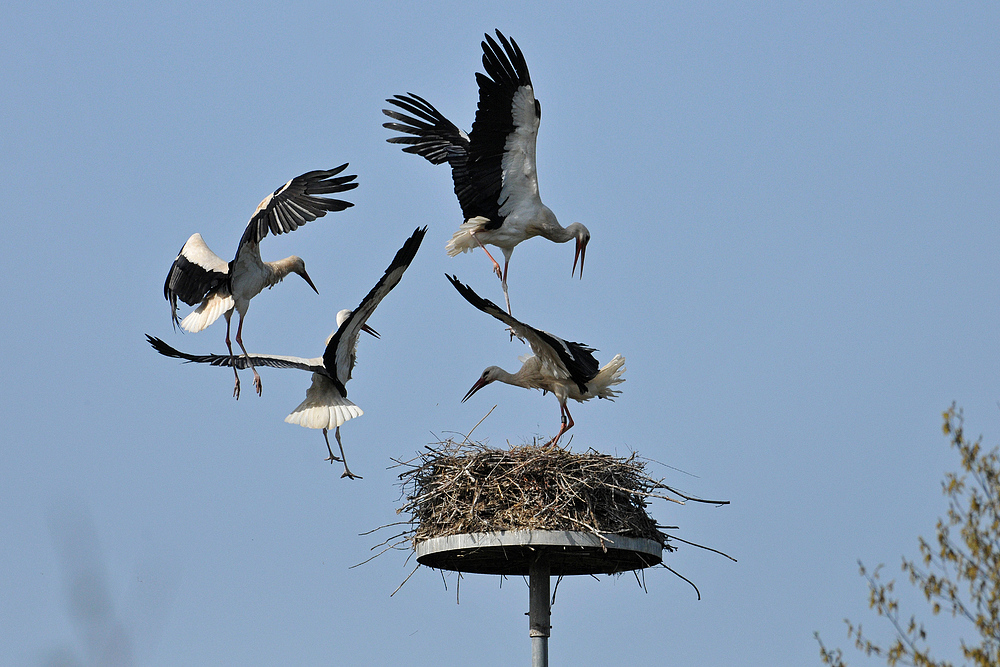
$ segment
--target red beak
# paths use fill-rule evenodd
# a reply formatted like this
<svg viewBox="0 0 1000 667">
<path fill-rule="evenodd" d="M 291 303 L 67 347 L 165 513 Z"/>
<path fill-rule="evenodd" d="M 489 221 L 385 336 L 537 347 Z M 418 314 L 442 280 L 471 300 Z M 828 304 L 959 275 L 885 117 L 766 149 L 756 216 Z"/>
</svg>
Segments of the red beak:
<svg viewBox="0 0 1000 667">
<path fill-rule="evenodd" d="M 463 403 L 475 393 L 489 383 L 485 379 L 481 377 L 472 387 L 465 396 L 462 400 Z"/>
</svg>

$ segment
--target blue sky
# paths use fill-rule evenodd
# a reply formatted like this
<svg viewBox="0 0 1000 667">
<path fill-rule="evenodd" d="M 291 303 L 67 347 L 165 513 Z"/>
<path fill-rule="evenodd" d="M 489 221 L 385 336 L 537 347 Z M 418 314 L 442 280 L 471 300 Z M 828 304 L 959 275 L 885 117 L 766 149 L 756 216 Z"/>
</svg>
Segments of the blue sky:
<svg viewBox="0 0 1000 667">
<path fill-rule="evenodd" d="M 499 385 L 459 402 L 486 365 L 515 369 L 525 349 L 461 299 L 443 277 L 451 272 L 496 302 L 503 297 L 481 252 L 449 259 L 442 249 L 461 219 L 448 172 L 385 143 L 384 98 L 417 92 L 465 130 L 474 118 L 483 33 L 498 28 L 519 41 L 543 109 L 537 156 L 541 195 L 564 224 L 580 220 L 593 233 L 583 281 L 570 277 L 573 246 L 530 240 L 514 252 L 508 281 L 515 314 L 532 325 L 597 348 L 602 363 L 621 352 L 629 367 L 619 400 L 575 406 L 572 448 L 653 458 L 653 472 L 688 493 L 733 501 L 725 507 L 653 505 L 652 514 L 682 537 L 725 550 L 738 564 L 684 545 L 667 562 L 699 586 L 703 599 L 664 569 L 646 572 L 646 593 L 630 577 L 564 580 L 553 608 L 553 662 L 818 665 L 814 631 L 843 646 L 845 615 L 877 630 L 855 562 L 886 563 L 890 575 L 945 509 L 938 482 L 957 463 L 940 431 L 940 413 L 957 400 L 972 432 L 1000 441 L 998 277 L 1000 10 L 993 4 L 749 4 L 353 3 L 174 3 L 169 6 L 14 2 L 0 28 L 0 175 L 5 186 L 7 268 L 0 283 L 5 368 L 0 508 L 0 640 L 12 664 L 100 665 L 93 638 L 114 628 L 129 664 L 528 664 L 527 588 L 522 580 L 468 575 L 456 603 L 455 579 L 421 568 L 393 598 L 388 596 L 413 568 L 402 551 L 353 569 L 382 538 L 359 534 L 392 521 L 401 502 L 393 463 L 454 432 L 468 431 L 496 404 L 475 434 L 498 446 L 554 433 L 559 409 L 553 397 Z M 243 337 L 251 352 L 316 356 L 340 309 L 356 306 L 415 227 L 429 225 L 428 236 L 407 274 L 370 321 L 383 339 L 362 341 L 350 392 L 366 414 L 341 428 L 355 482 L 327 463 L 321 433 L 283 423 L 309 386 L 306 374 L 264 369 L 264 393 L 232 400 L 230 371 L 181 365 L 148 349 L 145 332 L 195 354 L 225 350 L 221 323 L 199 334 L 173 333 L 161 284 L 179 247 L 196 230 L 220 256 L 229 257 L 256 203 L 291 176 L 344 163 L 359 177 L 353 207 L 262 244 L 265 260 L 301 254 L 320 295 L 295 277 L 253 300 Z M 78 571 L 94 572 L 90 590 L 109 610 L 88 629 L 65 583 Z M 950 640 L 956 630 L 943 622 L 935 635 Z"/>
</svg>

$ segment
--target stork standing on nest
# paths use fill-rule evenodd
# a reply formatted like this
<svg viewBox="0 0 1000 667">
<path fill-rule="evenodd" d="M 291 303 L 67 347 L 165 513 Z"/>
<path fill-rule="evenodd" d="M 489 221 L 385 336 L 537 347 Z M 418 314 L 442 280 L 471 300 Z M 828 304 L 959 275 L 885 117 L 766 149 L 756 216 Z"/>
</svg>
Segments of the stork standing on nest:
<svg viewBox="0 0 1000 667">
<path fill-rule="evenodd" d="M 524 365 L 514 374 L 496 366 L 487 367 L 462 400 L 463 403 L 482 388 L 495 381 L 531 389 L 540 389 L 554 394 L 560 405 L 561 429 L 548 444 L 554 446 L 563 434 L 575 425 L 567 406 L 568 398 L 582 403 L 595 397 L 613 400 L 621 391 L 611 388 L 623 381 L 625 358 L 618 354 L 603 368 L 592 354 L 595 350 L 582 344 L 568 341 L 520 322 L 492 302 L 479 296 L 468 286 L 462 283 L 454 276 L 447 276 L 451 283 L 466 300 L 478 309 L 496 318 L 508 326 L 514 334 L 528 342 L 534 354 L 520 358 Z"/>
<path fill-rule="evenodd" d="M 384 127 L 410 136 L 390 137 L 387 142 L 408 145 L 402 150 L 422 156 L 435 165 L 447 162 L 451 165 L 455 191 L 466 220 L 445 247 L 450 257 L 479 246 L 487 253 L 501 282 L 509 315 L 511 311 L 507 287 L 508 264 L 515 246 L 528 238 L 542 236 L 559 244 L 575 239 L 576 247 L 572 275 L 579 259 L 581 279 L 590 231 L 579 222 L 562 228 L 554 214 L 540 199 L 535 164 L 536 141 L 541 111 L 540 103 L 535 98 L 525 59 L 517 43 L 496 30 L 500 45 L 488 34 L 482 43 L 485 74 L 476 73 L 481 98 L 470 135 L 463 132 L 423 98 L 413 94 L 397 95 L 386 101 L 413 116 L 384 108 L 383 113 L 399 122 L 384 123 Z M 499 247 L 505 258 L 503 270 L 486 248 L 487 244 Z"/>
<path fill-rule="evenodd" d="M 269 355 L 249 355 L 237 357 L 230 355 L 192 355 L 178 351 L 157 338 L 147 335 L 147 341 L 162 355 L 191 362 L 242 369 L 254 364 L 279 368 L 291 368 L 312 372 L 312 384 L 307 390 L 305 399 L 284 421 L 309 428 L 321 429 L 330 455 L 328 461 L 344 461 L 344 471 L 341 477 L 360 478 L 348 469 L 338 428 L 346 421 L 363 414 L 362 410 L 347 398 L 346 382 L 351 379 L 358 337 L 362 330 L 379 337 L 366 323 L 380 302 L 399 282 L 419 247 L 427 228 L 416 229 L 397 253 L 382 277 L 355 310 L 341 310 L 337 315 L 337 328 L 329 337 L 322 357 L 307 359 L 289 356 Z M 330 428 L 335 429 L 335 436 L 340 448 L 341 458 L 334 456 L 327 435 Z"/>
<path fill-rule="evenodd" d="M 271 288 L 291 272 L 300 275 L 314 291 L 319 292 L 306 272 L 304 261 L 297 255 L 273 262 L 262 262 L 258 246 L 269 232 L 276 235 L 289 232 L 332 211 L 340 211 L 354 205 L 350 202 L 319 196 L 347 191 L 357 187 L 356 175 L 337 176 L 347 167 L 347 163 L 331 170 L 311 171 L 293 179 L 269 195 L 259 204 L 241 238 L 234 259 L 227 263 L 209 248 L 199 233 L 193 234 L 183 246 L 172 265 L 164 285 L 164 295 L 170 304 L 173 324 L 191 332 L 198 332 L 209 326 L 222 314 L 226 319 L 226 343 L 231 358 L 230 321 L 234 308 L 240 315 L 235 339 L 247 359 L 247 352 L 242 340 L 242 325 L 251 300 L 265 288 Z M 177 314 L 177 299 L 197 308 L 180 321 Z M 260 377 L 253 363 L 249 362 L 258 396 L 262 390 Z M 231 362 L 235 375 L 234 395 L 238 400 L 240 393 L 240 382 L 236 364 Z"/>
</svg>

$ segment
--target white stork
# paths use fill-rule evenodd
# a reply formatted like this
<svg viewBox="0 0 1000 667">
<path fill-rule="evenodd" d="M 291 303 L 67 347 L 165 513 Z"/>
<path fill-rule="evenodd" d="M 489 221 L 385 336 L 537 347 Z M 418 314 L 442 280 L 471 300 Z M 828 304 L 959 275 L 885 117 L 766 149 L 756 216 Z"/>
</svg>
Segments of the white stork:
<svg viewBox="0 0 1000 667">
<path fill-rule="evenodd" d="M 522 368 L 513 374 L 495 366 L 488 366 L 462 400 L 464 402 L 480 389 L 495 381 L 531 389 L 540 389 L 554 394 L 560 405 L 561 429 L 548 444 L 554 446 L 563 434 L 575 424 L 567 407 L 567 398 L 583 402 L 595 397 L 612 400 L 621 393 L 612 387 L 624 382 L 625 358 L 618 354 L 603 368 L 592 354 L 595 350 L 582 344 L 568 341 L 520 322 L 492 302 L 479 296 L 468 286 L 462 283 L 454 276 L 447 277 L 464 298 L 475 307 L 505 323 L 518 337 L 527 340 L 534 354 L 521 357 Z"/>
<path fill-rule="evenodd" d="M 273 262 L 262 262 L 258 246 L 269 232 L 276 235 L 289 232 L 332 211 L 340 211 L 354 205 L 350 202 L 319 196 L 347 191 L 357 187 L 356 175 L 337 176 L 347 167 L 346 163 L 333 169 L 308 172 L 291 180 L 264 199 L 253 214 L 240 240 L 234 259 L 227 263 L 210 250 L 199 233 L 193 234 L 183 246 L 169 270 L 164 286 L 164 295 L 170 304 L 173 324 L 191 332 L 202 331 L 223 314 L 227 320 L 226 342 L 231 358 L 230 321 L 234 308 L 239 314 L 239 323 L 235 339 L 243 353 L 247 354 L 242 339 L 242 325 L 251 300 L 265 288 L 271 288 L 291 272 L 300 275 L 314 291 L 318 291 L 305 270 L 305 263 L 300 257 L 292 256 Z M 197 308 L 180 321 L 177 314 L 177 299 Z M 259 396 L 262 389 L 260 377 L 251 361 L 249 366 L 253 372 L 255 388 Z M 240 393 L 240 382 L 236 364 L 232 364 L 236 376 L 234 395 L 238 400 Z"/>
<path fill-rule="evenodd" d="M 338 428 L 346 421 L 363 414 L 362 410 L 347 398 L 346 382 L 351 379 L 358 336 L 362 330 L 379 337 L 366 323 L 382 299 L 396 286 L 415 255 L 426 232 L 425 227 L 416 230 L 397 253 L 382 277 L 355 310 L 341 310 L 337 315 L 337 328 L 327 340 L 323 356 L 309 359 L 291 356 L 269 355 L 250 355 L 235 357 L 231 355 L 192 355 L 178 351 L 157 338 L 147 335 L 147 341 L 161 354 L 188 362 L 205 363 L 215 366 L 230 366 L 241 369 L 253 364 L 278 368 L 289 368 L 312 372 L 312 383 L 306 392 L 306 399 L 285 418 L 285 422 L 322 430 L 330 454 L 329 461 L 344 461 L 344 471 L 341 477 L 360 478 L 348 469 Z M 333 427 L 342 458 L 334 456 L 326 433 Z"/>
<path fill-rule="evenodd" d="M 514 40 L 509 40 L 497 29 L 496 34 L 503 48 L 488 34 L 482 43 L 485 74 L 476 73 L 481 98 L 470 135 L 463 132 L 423 98 L 411 93 L 395 96 L 387 102 L 413 115 L 407 115 L 391 109 L 382 109 L 385 115 L 398 121 L 384 123 L 385 128 L 411 135 L 391 137 L 388 142 L 408 145 L 402 150 L 422 156 L 435 165 L 447 162 L 451 165 L 455 191 L 465 219 L 445 248 L 450 256 L 479 247 L 486 251 L 501 282 L 510 315 L 510 304 L 507 288 L 507 274 L 510 257 L 516 245 L 531 237 L 542 236 L 556 243 L 577 240 L 572 275 L 578 260 L 582 274 L 590 231 L 579 222 L 562 228 L 553 212 L 540 200 L 535 165 L 536 141 L 541 111 L 540 103 L 535 98 L 524 56 Z M 499 247 L 505 256 L 503 271 L 486 248 L 486 243 Z"/>
</svg>

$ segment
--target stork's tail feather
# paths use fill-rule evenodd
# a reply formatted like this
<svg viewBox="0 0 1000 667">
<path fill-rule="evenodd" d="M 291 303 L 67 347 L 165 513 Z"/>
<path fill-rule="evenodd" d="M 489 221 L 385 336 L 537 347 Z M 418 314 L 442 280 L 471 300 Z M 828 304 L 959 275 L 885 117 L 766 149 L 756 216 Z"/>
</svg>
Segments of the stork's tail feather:
<svg viewBox="0 0 1000 667">
<path fill-rule="evenodd" d="M 453 257 L 463 252 L 469 252 L 478 247 L 478 243 L 472 235 L 473 232 L 479 229 L 485 224 L 489 222 L 486 218 L 476 217 L 463 222 L 446 245 L 446 251 L 448 255 Z"/>
<path fill-rule="evenodd" d="M 183 329 L 192 333 L 201 331 L 206 328 L 222 315 L 234 307 L 234 301 L 232 296 L 212 295 L 206 299 L 193 311 L 184 318 L 180 324 Z"/>
<path fill-rule="evenodd" d="M 611 389 L 612 387 L 625 381 L 622 375 L 625 371 L 625 358 L 621 355 L 616 355 L 610 362 L 600 369 L 598 373 L 588 384 L 597 397 L 612 400 L 620 394 L 620 390 Z"/>
<path fill-rule="evenodd" d="M 306 399 L 289 415 L 285 418 L 285 422 L 315 429 L 334 429 L 352 418 L 361 416 L 363 412 L 360 408 L 346 398 L 326 396 L 321 400 L 312 397 L 307 393 Z"/>
</svg>

